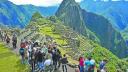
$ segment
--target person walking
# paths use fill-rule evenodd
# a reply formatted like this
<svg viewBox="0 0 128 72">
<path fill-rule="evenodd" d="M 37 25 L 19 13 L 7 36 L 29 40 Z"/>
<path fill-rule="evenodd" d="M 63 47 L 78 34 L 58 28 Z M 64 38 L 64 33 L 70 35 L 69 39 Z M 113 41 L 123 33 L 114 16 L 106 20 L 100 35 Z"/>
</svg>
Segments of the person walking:
<svg viewBox="0 0 128 72">
<path fill-rule="evenodd" d="M 66 55 L 64 53 L 62 60 L 61 58 L 62 68 L 63 72 L 67 72 L 67 65 L 68 61 Z"/>
<path fill-rule="evenodd" d="M 57 59 L 58 61 L 57 52 L 55 48 L 52 52 L 52 56 L 53 64 L 55 68 L 56 71 L 57 69 Z"/>
<path fill-rule="evenodd" d="M 24 64 L 25 62 L 25 52 L 24 48 L 20 48 L 19 51 L 19 52 L 21 56 L 21 63 Z"/>
<path fill-rule="evenodd" d="M 80 72 L 84 72 L 84 59 L 85 58 L 81 57 L 79 59 L 79 64 Z"/>
<path fill-rule="evenodd" d="M 14 49 L 16 49 L 17 45 L 17 36 L 14 34 L 12 38 L 12 44 Z"/>
<path fill-rule="evenodd" d="M 61 57 L 61 52 L 59 51 L 57 55 L 58 64 L 58 68 L 60 68 L 61 64 L 61 60 L 62 56 Z"/>
</svg>

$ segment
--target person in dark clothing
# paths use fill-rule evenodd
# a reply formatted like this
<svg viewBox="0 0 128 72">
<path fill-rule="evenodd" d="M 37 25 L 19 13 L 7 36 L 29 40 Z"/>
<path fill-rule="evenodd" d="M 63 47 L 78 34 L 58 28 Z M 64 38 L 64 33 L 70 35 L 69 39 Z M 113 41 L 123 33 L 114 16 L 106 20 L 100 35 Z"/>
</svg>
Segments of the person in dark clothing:
<svg viewBox="0 0 128 72">
<path fill-rule="evenodd" d="M 39 46 L 38 42 L 35 42 L 33 45 L 33 47 L 35 47 Z"/>
<path fill-rule="evenodd" d="M 6 43 L 9 44 L 10 43 L 10 39 L 8 35 L 7 34 Z"/>
<path fill-rule="evenodd" d="M 53 65 L 55 66 L 55 70 L 57 70 L 57 61 L 58 63 L 57 51 L 55 49 L 52 54 Z"/>
<path fill-rule="evenodd" d="M 37 62 L 37 57 L 39 50 L 37 48 L 36 52 L 32 47 L 32 51 L 31 60 L 30 62 L 32 67 L 32 72 L 36 72 L 34 71 L 35 69 L 36 64 Z"/>
<path fill-rule="evenodd" d="M 41 69 L 42 67 L 43 55 L 40 50 L 37 54 L 37 60 L 39 68 Z"/>
<path fill-rule="evenodd" d="M 13 35 L 12 40 L 12 44 L 14 49 L 16 49 L 17 42 L 17 38 L 16 35 Z"/>
<path fill-rule="evenodd" d="M 0 38 L 2 41 L 2 30 L 0 28 Z"/>
<path fill-rule="evenodd" d="M 34 72 L 35 68 L 35 58 L 34 51 L 33 49 L 30 57 L 30 64 L 32 68 L 32 71 L 30 72 Z"/>
<path fill-rule="evenodd" d="M 67 65 L 68 61 L 66 55 L 64 54 L 62 59 L 61 60 L 63 72 L 66 71 L 67 72 Z"/>
<path fill-rule="evenodd" d="M 13 43 L 13 48 L 16 49 L 17 41 L 13 41 L 13 42 L 12 45 Z"/>
<path fill-rule="evenodd" d="M 57 54 L 58 64 L 58 68 L 60 68 L 61 62 L 61 58 L 62 58 L 60 50 L 58 56 Z"/>
</svg>

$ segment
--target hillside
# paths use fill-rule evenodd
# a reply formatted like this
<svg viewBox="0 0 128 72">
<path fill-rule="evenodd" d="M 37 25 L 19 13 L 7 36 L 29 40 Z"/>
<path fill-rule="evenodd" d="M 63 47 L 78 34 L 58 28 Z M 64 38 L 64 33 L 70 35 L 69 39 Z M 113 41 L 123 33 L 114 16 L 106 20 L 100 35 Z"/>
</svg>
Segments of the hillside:
<svg viewBox="0 0 128 72">
<path fill-rule="evenodd" d="M 16 5 L 9 1 L 1 1 L 0 4 L 0 24 L 6 25 L 12 27 L 24 28 L 29 22 L 34 12 L 38 11 L 39 12 L 44 16 L 49 16 L 54 15 L 55 11 L 56 13 L 57 7 L 52 6 L 54 7 L 39 7 L 31 5 Z"/>
<path fill-rule="evenodd" d="M 112 52 L 116 55 L 121 58 L 127 57 L 128 53 L 127 51 L 128 49 L 127 45 L 125 41 L 119 32 L 114 28 L 113 27 L 111 23 L 104 17 L 100 15 L 95 14 L 90 12 L 88 12 L 85 10 L 81 9 L 80 5 L 79 5 L 74 1 L 76 0 L 64 0 L 61 4 L 56 13 L 56 16 L 63 22 L 64 22 L 65 25 L 69 26 L 79 33 L 85 36 L 89 36 L 87 37 L 93 40 L 96 40 L 97 44 L 98 43 Z"/>
<path fill-rule="evenodd" d="M 18 56 L 11 52 L 11 50 L 7 47 L 0 41 L 0 72 L 28 72 L 28 66 L 24 65 L 23 66 L 20 62 L 20 58 Z"/>
<path fill-rule="evenodd" d="M 101 15 L 110 20 L 110 21 L 114 27 L 120 31 L 124 30 L 127 26 L 128 22 L 127 20 L 128 16 L 127 11 L 128 13 L 128 10 L 125 9 L 128 8 L 127 5 L 128 7 L 128 2 L 126 1 L 121 0 L 119 1 L 110 1 L 110 0 L 107 2 L 105 2 L 101 0 L 102 1 L 98 0 L 97 1 L 91 0 L 83 0 L 80 4 L 81 8 L 86 10 L 90 12 L 97 13 L 95 14 Z"/>
<path fill-rule="evenodd" d="M 59 46 L 60 51 L 61 49 L 62 54 L 65 54 L 65 52 L 68 56 L 69 63 L 74 64 L 78 64 L 77 59 L 78 61 L 79 56 L 83 56 L 86 57 L 91 56 L 96 60 L 97 66 L 98 68 L 98 64 L 103 58 L 104 60 L 104 58 L 108 60 L 108 63 L 107 68 L 109 72 L 117 72 L 115 71 L 119 70 L 123 72 L 125 72 L 128 66 L 128 63 L 119 59 L 119 58 L 114 55 L 108 50 L 102 47 L 98 44 L 88 39 L 88 38 L 81 35 L 80 35 L 71 28 L 63 25 L 61 21 L 60 21 L 54 16 L 47 18 L 41 17 L 41 15 L 37 13 L 35 13 L 35 14 L 30 22 L 30 23 L 26 28 L 26 30 L 32 31 L 33 30 L 38 33 L 38 35 L 34 34 L 36 36 L 31 35 L 31 33 L 27 35 L 29 36 L 27 37 L 32 36 L 33 36 L 34 40 L 40 40 L 42 42 L 48 41 L 46 39 L 50 38 L 57 42 Z M 38 16 L 39 18 L 35 17 Z"/>
</svg>

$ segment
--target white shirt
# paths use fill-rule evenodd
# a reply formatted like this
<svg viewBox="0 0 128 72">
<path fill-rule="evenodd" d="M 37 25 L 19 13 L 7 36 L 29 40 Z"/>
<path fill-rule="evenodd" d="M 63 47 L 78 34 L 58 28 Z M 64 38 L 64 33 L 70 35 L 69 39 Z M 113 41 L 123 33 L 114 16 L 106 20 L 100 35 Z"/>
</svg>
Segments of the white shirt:
<svg viewBox="0 0 128 72">
<path fill-rule="evenodd" d="M 32 52 L 32 46 L 30 44 L 28 47 L 28 51 Z"/>
<path fill-rule="evenodd" d="M 93 59 L 89 62 L 93 65 L 95 64 L 95 60 Z"/>
<path fill-rule="evenodd" d="M 102 72 L 106 72 L 103 68 L 101 71 Z"/>
<path fill-rule="evenodd" d="M 47 66 L 51 65 L 52 64 L 52 60 L 51 59 L 47 59 L 46 61 L 45 59 L 44 65 Z"/>
</svg>

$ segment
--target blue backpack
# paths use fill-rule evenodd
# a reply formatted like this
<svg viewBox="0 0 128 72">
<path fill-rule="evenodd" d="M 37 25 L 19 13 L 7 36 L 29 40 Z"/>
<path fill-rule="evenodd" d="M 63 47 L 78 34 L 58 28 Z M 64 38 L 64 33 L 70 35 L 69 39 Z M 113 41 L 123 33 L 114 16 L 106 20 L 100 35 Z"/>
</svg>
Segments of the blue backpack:
<svg viewBox="0 0 128 72">
<path fill-rule="evenodd" d="M 100 69 L 103 69 L 105 65 L 104 61 L 103 63 L 102 61 L 100 64 Z"/>
<path fill-rule="evenodd" d="M 24 55 L 24 48 L 20 48 L 19 53 L 22 55 Z"/>
</svg>

